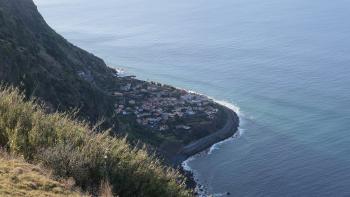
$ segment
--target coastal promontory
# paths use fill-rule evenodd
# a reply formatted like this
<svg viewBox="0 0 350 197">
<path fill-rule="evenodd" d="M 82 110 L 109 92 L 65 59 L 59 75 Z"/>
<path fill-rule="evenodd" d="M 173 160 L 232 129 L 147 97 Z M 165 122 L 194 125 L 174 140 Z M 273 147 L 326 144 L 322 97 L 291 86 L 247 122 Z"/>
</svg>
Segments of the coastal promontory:
<svg viewBox="0 0 350 197">
<path fill-rule="evenodd" d="M 124 76 L 115 69 L 107 66 L 103 60 L 69 42 L 46 24 L 32 0 L 0 0 L 0 73 L 2 102 L 0 108 L 0 146 L 11 153 L 24 155 L 26 161 L 34 163 L 43 162 L 50 168 L 67 170 L 55 172 L 58 178 L 75 177 L 78 185 L 84 190 L 94 193 L 94 189 L 105 179 L 112 183 L 115 191 L 121 196 L 131 194 L 126 189 L 128 185 L 119 186 L 123 177 L 131 183 L 134 179 L 138 185 L 129 185 L 135 195 L 148 196 L 174 192 L 174 196 L 184 196 L 188 194 L 181 185 L 182 176 L 172 169 L 164 166 L 178 167 L 183 160 L 234 134 L 239 126 L 238 115 L 232 110 L 219 104 L 206 96 L 152 81 L 144 81 L 131 76 Z M 84 148 L 89 148 L 89 137 L 93 143 L 99 140 L 109 147 L 95 146 L 105 154 L 103 158 L 99 156 L 94 157 Z M 55 166 L 61 160 L 58 155 L 63 155 L 67 165 L 78 164 L 79 176 L 71 169 Z M 142 169 L 139 174 L 129 173 L 129 165 L 133 166 L 133 155 L 142 161 L 134 165 L 135 169 Z M 45 163 L 39 152 L 51 151 L 46 158 L 55 157 L 55 160 Z M 162 186 L 158 189 L 152 188 L 148 184 L 150 180 L 157 182 Z M 128 151 L 135 151 L 124 155 L 127 159 L 120 157 L 123 147 Z M 12 102 L 17 108 L 11 108 L 11 102 L 5 99 L 17 99 Z M 172 177 L 166 176 L 166 170 L 173 172 Z M 145 161 L 146 167 L 137 166 Z M 156 158 L 147 155 L 153 152 Z M 156 167 L 152 169 L 152 158 Z M 177 180 L 180 187 L 176 186 Z"/>
</svg>

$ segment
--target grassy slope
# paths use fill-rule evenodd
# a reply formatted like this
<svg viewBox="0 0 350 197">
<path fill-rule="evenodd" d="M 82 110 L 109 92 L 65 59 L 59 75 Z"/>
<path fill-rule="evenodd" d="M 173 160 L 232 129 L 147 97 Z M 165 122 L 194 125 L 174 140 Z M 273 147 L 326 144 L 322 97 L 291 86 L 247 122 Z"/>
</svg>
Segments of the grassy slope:
<svg viewBox="0 0 350 197">
<path fill-rule="evenodd" d="M 47 172 L 36 166 L 27 163 L 22 160 L 18 159 L 12 158 L 5 154 L 0 154 L 0 196 L 13 196 L 40 197 L 49 196 L 53 197 L 74 196 L 84 196 L 80 193 L 72 190 L 69 185 L 58 182 L 47 176 Z"/>
<path fill-rule="evenodd" d="M 146 151 L 142 149 L 135 149 L 129 146 L 124 139 L 120 139 L 111 137 L 105 132 L 96 134 L 86 123 L 72 120 L 70 115 L 60 113 L 48 114 L 44 113 L 43 108 L 31 101 L 23 102 L 24 96 L 15 89 L 4 89 L 3 87 L 0 91 L 0 145 L 6 148 L 9 152 L 22 155 L 27 161 L 43 163 L 47 167 L 53 170 L 54 175 L 61 178 L 73 177 L 78 185 L 87 191 L 92 192 L 96 191 L 102 180 L 107 179 L 112 185 L 114 193 L 123 196 L 190 196 L 189 191 L 185 190 L 184 178 L 177 171 L 167 167 L 163 167 L 157 159 L 148 155 Z"/>
</svg>

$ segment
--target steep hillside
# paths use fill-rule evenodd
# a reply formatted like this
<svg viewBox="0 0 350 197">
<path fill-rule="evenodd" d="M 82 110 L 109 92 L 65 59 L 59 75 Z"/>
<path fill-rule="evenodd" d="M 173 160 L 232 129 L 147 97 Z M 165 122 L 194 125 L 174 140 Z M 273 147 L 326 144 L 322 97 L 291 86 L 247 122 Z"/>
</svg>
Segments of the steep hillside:
<svg viewBox="0 0 350 197">
<path fill-rule="evenodd" d="M 35 96 L 50 104 L 51 109 L 55 111 L 58 109 L 62 111 L 72 108 L 79 108 L 81 114 L 90 120 L 94 121 L 104 117 L 110 117 L 112 113 L 112 107 L 111 98 L 105 92 L 111 86 L 115 85 L 113 79 L 115 71 L 107 67 L 102 60 L 87 52 L 71 44 L 49 27 L 37 10 L 32 0 L 0 0 L 0 79 L 3 81 L 19 87 L 24 90 L 27 96 Z"/>
<path fill-rule="evenodd" d="M 124 139 L 110 137 L 107 132 L 97 133 L 92 130 L 86 123 L 72 120 L 68 114 L 55 113 L 51 114 L 46 114 L 41 106 L 29 101 L 24 101 L 24 95 L 19 94 L 18 90 L 12 88 L 8 89 L 0 88 L 0 147 L 4 147 L 10 153 L 21 155 L 29 162 L 36 163 L 41 163 L 46 167 L 52 170 L 55 177 L 60 178 L 73 178 L 78 186 L 90 193 L 96 194 L 101 183 L 107 180 L 112 186 L 114 193 L 120 196 L 147 196 L 151 197 L 160 196 L 191 196 L 184 183 L 185 179 L 174 169 L 162 166 L 160 162 L 155 158 L 142 149 L 136 149 L 129 146 Z"/>
</svg>

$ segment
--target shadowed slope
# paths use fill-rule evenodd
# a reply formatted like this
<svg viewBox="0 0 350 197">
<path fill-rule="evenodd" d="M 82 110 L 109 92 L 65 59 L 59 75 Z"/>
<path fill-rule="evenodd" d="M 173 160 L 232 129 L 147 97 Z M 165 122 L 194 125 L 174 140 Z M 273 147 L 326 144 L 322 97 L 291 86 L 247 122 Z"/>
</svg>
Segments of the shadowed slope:
<svg viewBox="0 0 350 197">
<path fill-rule="evenodd" d="M 110 86 L 114 86 L 113 76 L 116 72 L 112 69 L 107 67 L 103 61 L 97 57 L 73 45 L 67 41 L 48 26 L 38 11 L 32 0 L 0 0 L 0 78 L 2 81 L 21 88 L 25 92 L 27 96 L 35 96 L 45 101 L 54 112 L 57 108 L 62 111 L 72 108 L 79 108 L 81 115 L 94 122 L 103 117 L 110 117 L 112 113 L 112 100 L 105 92 Z"/>
</svg>

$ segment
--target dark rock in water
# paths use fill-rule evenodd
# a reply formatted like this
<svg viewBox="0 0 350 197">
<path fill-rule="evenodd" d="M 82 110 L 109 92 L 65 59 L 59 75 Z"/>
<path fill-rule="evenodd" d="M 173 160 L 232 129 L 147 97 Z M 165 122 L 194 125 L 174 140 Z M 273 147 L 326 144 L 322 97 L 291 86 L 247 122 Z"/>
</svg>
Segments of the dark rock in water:
<svg viewBox="0 0 350 197">
<path fill-rule="evenodd" d="M 227 195 L 230 195 L 232 193 L 228 192 L 227 191 Z"/>
<path fill-rule="evenodd" d="M 186 180 L 186 184 L 187 188 L 192 189 L 194 189 L 195 188 L 197 184 L 194 178 L 194 176 L 192 172 L 184 170 L 182 167 L 179 169 L 180 173 L 181 173 L 185 175 L 187 179 Z"/>
</svg>

